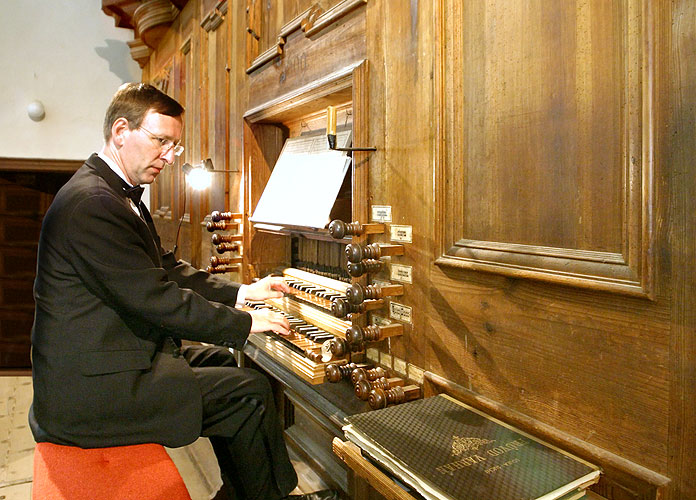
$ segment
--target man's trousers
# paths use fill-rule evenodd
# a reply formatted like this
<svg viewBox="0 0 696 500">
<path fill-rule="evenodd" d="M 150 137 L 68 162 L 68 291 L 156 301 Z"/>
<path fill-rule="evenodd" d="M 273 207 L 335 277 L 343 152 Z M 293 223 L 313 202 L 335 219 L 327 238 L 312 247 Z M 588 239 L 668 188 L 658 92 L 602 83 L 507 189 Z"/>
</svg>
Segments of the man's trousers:
<svg viewBox="0 0 696 500">
<path fill-rule="evenodd" d="M 209 438 L 218 460 L 224 482 L 228 481 L 234 489 L 236 497 L 241 500 L 271 500 L 286 497 L 297 486 L 297 477 L 288 455 L 281 425 L 277 415 L 270 385 L 264 375 L 253 369 L 239 368 L 233 356 L 228 349 L 216 347 L 186 346 L 181 349 L 183 355 L 193 370 L 200 387 L 203 398 L 203 423 L 201 435 Z"/>
</svg>

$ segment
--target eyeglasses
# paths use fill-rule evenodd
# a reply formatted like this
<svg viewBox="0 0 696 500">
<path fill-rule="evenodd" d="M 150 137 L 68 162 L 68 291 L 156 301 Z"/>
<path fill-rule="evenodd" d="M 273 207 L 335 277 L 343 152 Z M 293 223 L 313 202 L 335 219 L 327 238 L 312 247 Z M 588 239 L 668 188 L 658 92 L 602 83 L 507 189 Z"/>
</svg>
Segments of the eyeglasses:
<svg viewBox="0 0 696 500">
<path fill-rule="evenodd" d="M 146 132 L 150 138 L 158 142 L 159 146 L 161 150 L 161 154 L 166 154 L 173 149 L 174 155 L 178 157 L 182 154 L 184 150 L 184 146 L 173 142 L 172 140 L 164 138 L 157 136 L 142 126 L 138 127 Z"/>
</svg>

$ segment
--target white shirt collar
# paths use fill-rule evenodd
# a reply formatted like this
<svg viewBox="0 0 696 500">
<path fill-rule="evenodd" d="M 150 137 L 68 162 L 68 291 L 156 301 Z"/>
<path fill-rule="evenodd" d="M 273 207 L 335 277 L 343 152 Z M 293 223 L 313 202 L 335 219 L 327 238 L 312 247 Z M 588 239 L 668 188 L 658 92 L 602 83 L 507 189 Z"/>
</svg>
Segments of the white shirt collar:
<svg viewBox="0 0 696 500">
<path fill-rule="evenodd" d="M 97 152 L 98 157 L 101 159 L 129 186 L 131 187 L 133 186 L 127 179 L 125 175 L 115 162 L 109 157 L 105 155 L 101 152 Z"/>
</svg>

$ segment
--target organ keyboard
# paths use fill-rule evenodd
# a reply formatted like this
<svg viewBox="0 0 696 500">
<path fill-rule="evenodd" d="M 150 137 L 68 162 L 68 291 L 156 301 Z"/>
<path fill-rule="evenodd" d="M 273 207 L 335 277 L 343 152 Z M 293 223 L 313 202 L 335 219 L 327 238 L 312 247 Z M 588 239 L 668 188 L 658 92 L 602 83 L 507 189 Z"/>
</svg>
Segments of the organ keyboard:
<svg viewBox="0 0 696 500">
<path fill-rule="evenodd" d="M 350 322 L 335 317 L 331 312 L 331 301 L 338 298 L 345 299 L 346 290 L 349 284 L 293 268 L 283 270 L 283 276 L 293 292 L 277 299 L 268 299 L 262 302 L 247 302 L 247 307 L 256 309 L 263 308 L 270 308 L 285 315 L 291 326 L 291 335 L 283 336 L 271 332 L 250 334 L 248 341 L 274 358 L 281 364 L 312 384 L 319 384 L 325 381 L 325 370 L 328 363 L 340 364 L 347 362 L 346 357 L 333 355 L 330 348 L 331 341 L 336 338 L 344 339 L 347 331 L 351 326 Z"/>
</svg>

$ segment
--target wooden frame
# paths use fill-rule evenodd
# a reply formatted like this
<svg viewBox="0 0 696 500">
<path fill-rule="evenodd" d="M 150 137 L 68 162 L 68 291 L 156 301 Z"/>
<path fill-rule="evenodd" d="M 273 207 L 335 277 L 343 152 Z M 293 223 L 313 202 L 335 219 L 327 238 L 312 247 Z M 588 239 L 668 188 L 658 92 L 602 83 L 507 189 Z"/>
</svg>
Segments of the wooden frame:
<svg viewBox="0 0 696 500">
<path fill-rule="evenodd" d="M 275 160 L 282 147 L 283 138 L 278 135 L 283 124 L 304 115 L 319 111 L 331 104 L 343 104 L 348 101 L 353 102 L 353 140 L 355 144 L 367 144 L 369 134 L 367 105 L 368 63 L 364 60 L 348 66 L 325 77 L 249 110 L 244 114 L 245 124 L 244 157 L 244 248 L 252 248 L 252 240 L 256 233 L 248 219 L 251 215 L 262 189 L 268 179 L 259 177 L 259 161 L 264 163 L 263 169 L 269 176 L 272 166 L 267 162 Z M 353 156 L 352 169 L 352 220 L 368 221 L 368 174 L 369 154 L 364 152 L 355 152 Z M 247 274 L 251 265 L 250 256 L 244 253 L 244 269 Z M 254 276 L 244 275 L 246 281 Z M 356 236 L 355 241 L 362 239 Z"/>
<path fill-rule="evenodd" d="M 338 3 L 326 11 L 324 11 L 316 4 L 301 13 L 283 26 L 278 34 L 276 44 L 272 45 L 255 57 L 246 71 L 247 74 L 253 73 L 257 69 L 284 53 L 284 46 L 288 37 L 293 33 L 299 30 L 303 32 L 306 37 L 311 37 L 326 27 L 330 25 L 359 6 L 366 4 L 368 0 L 343 0 Z M 249 35 L 253 37 L 251 25 L 248 29 Z M 254 22 L 258 22 L 257 18 Z"/>
<path fill-rule="evenodd" d="M 447 72 L 446 68 L 461 66 L 463 56 L 461 24 L 457 17 L 458 10 L 445 0 L 440 0 L 436 7 L 439 38 L 437 45 L 436 90 L 438 140 L 436 148 L 436 217 L 446 225 L 435 235 L 440 247 L 435 263 L 444 268 L 455 268 L 496 273 L 517 278 L 526 278 L 635 296 L 653 298 L 654 264 L 654 137 L 655 133 L 654 48 L 655 27 L 651 11 L 655 6 L 647 0 L 628 0 L 622 5 L 620 14 L 622 22 L 621 60 L 615 63 L 620 68 L 624 91 L 620 117 L 622 124 L 621 141 L 623 188 L 621 214 L 621 252 L 596 251 L 579 248 L 561 248 L 513 242 L 475 239 L 462 232 L 468 214 L 451 214 L 450 207 L 464 207 L 465 186 L 467 170 L 465 147 L 466 137 L 457 137 L 450 119 L 465 111 L 461 102 L 464 94 L 457 76 Z"/>
</svg>

